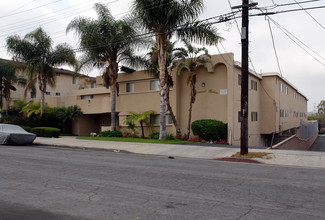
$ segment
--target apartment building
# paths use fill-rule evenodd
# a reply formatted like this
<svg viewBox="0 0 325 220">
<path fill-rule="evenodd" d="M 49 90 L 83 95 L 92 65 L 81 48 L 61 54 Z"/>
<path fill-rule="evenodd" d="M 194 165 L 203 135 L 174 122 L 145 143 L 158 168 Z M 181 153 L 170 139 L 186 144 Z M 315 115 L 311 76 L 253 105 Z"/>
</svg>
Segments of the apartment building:
<svg viewBox="0 0 325 220">
<path fill-rule="evenodd" d="M 298 132 L 301 121 L 307 121 L 307 98 L 282 76 L 277 73 L 270 73 L 260 74 L 250 71 L 249 76 L 249 146 L 269 146 L 274 141 L 274 137 L 288 131 Z M 212 65 L 206 68 L 202 67 L 198 69 L 196 86 L 197 92 L 196 101 L 193 105 L 192 114 L 192 121 L 200 119 L 213 119 L 222 121 L 228 124 L 228 142 L 233 145 L 240 145 L 240 115 L 241 71 L 240 63 L 234 61 L 233 54 L 232 53 L 211 56 Z M 46 97 L 46 102 L 51 106 L 64 106 L 77 105 L 82 109 L 83 115 L 73 123 L 73 133 L 88 137 L 90 133 L 110 129 L 110 90 L 105 88 L 101 77 L 96 77 L 96 82 L 91 78 L 83 77 L 83 81 L 74 84 L 74 74 L 59 73 L 56 88 L 49 88 L 49 93 Z M 130 132 L 124 120 L 130 111 L 139 112 L 154 110 L 155 114 L 151 117 L 152 129 L 144 129 L 147 136 L 152 130 L 159 131 L 159 109 L 160 105 L 158 81 L 145 71 L 137 71 L 132 73 L 120 73 L 118 77 L 119 91 L 116 101 L 117 127 L 123 132 Z M 175 85 L 170 89 L 170 101 L 182 132 L 186 133 L 188 118 L 188 111 L 190 99 L 190 89 L 186 82 L 187 74 L 185 70 L 178 76 L 174 70 L 171 74 Z M 167 115 L 167 133 L 175 134 L 176 132 L 169 115 Z"/>
</svg>

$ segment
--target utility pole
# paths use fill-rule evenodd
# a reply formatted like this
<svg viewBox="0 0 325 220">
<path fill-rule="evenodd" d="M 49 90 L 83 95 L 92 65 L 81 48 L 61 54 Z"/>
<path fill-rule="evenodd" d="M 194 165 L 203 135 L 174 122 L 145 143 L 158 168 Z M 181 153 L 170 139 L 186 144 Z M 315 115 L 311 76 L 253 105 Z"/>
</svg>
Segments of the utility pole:
<svg viewBox="0 0 325 220">
<path fill-rule="evenodd" d="M 242 25 L 241 34 L 242 56 L 242 70 L 241 93 L 241 131 L 240 150 L 240 154 L 243 155 L 248 154 L 248 71 L 249 65 L 248 61 L 249 45 L 249 0 L 243 0 L 242 4 Z"/>
<path fill-rule="evenodd" d="M 249 7 L 258 5 L 255 3 L 249 3 L 249 0 L 243 0 L 241 6 L 236 6 L 231 9 L 242 8 L 242 24 L 241 35 L 242 55 L 242 59 L 241 63 L 242 67 L 241 88 L 241 129 L 240 150 L 240 154 L 243 155 L 248 154 L 248 112 L 249 114 L 248 107 L 248 83 L 249 61 Z"/>
</svg>

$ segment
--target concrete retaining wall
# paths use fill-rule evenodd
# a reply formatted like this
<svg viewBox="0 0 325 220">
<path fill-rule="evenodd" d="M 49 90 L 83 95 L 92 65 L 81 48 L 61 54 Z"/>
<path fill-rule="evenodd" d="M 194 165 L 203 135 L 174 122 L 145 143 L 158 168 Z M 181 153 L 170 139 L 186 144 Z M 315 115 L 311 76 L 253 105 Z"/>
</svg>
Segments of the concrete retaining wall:
<svg viewBox="0 0 325 220">
<path fill-rule="evenodd" d="M 304 150 L 308 150 L 312 145 L 318 136 L 318 132 L 317 131 L 314 135 L 307 139 L 306 140 L 302 139 L 301 139 L 295 135 L 294 135 L 279 143 L 273 146 L 272 145 L 272 149 L 285 149 Z"/>
</svg>

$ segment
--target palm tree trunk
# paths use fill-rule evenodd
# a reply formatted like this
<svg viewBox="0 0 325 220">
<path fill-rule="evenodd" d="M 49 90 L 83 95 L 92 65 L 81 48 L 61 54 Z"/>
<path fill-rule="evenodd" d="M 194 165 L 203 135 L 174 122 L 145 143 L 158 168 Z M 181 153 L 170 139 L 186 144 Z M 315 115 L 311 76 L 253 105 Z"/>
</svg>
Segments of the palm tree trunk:
<svg viewBox="0 0 325 220">
<path fill-rule="evenodd" d="M 115 131 L 116 129 L 116 85 L 114 82 L 113 85 L 110 86 L 111 91 L 109 92 L 111 92 L 110 96 L 111 112 L 111 131 Z"/>
<path fill-rule="evenodd" d="M 39 73 L 39 88 L 41 92 L 41 107 L 40 116 L 42 116 L 44 112 L 45 106 L 45 99 L 46 85 L 46 81 L 45 77 L 43 73 Z"/>
<path fill-rule="evenodd" d="M 156 40 L 158 44 L 158 47 L 157 47 L 159 51 L 158 55 L 159 75 L 159 79 L 160 83 L 159 87 L 160 91 L 160 133 L 159 140 L 166 140 L 166 91 L 167 87 L 165 75 L 166 69 L 166 65 L 167 45 L 167 36 L 163 34 L 162 35 L 158 35 L 156 36 Z"/>
<path fill-rule="evenodd" d="M 8 99 L 6 99 L 6 114 L 8 117 L 9 113 L 10 103 L 10 98 Z"/>
<path fill-rule="evenodd" d="M 167 109 L 170 114 L 172 121 L 176 129 L 176 134 L 179 136 L 181 136 L 181 131 L 178 124 L 175 116 L 173 112 L 172 106 L 170 105 L 169 92 L 170 87 L 168 85 L 166 92 L 166 101 Z"/>
<path fill-rule="evenodd" d="M 144 138 L 144 134 L 143 121 L 140 121 L 140 123 L 142 134 L 142 138 Z"/>
<path fill-rule="evenodd" d="M 192 80 L 190 85 L 191 89 L 190 100 L 189 110 L 188 125 L 187 138 L 188 140 L 190 136 L 191 120 L 192 107 L 193 101 L 193 87 Z"/>
</svg>

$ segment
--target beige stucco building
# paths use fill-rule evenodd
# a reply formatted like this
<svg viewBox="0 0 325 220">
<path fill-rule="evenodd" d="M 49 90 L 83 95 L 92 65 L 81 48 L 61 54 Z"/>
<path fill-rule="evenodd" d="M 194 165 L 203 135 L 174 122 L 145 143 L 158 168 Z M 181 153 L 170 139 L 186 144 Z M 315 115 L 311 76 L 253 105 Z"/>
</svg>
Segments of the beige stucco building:
<svg viewBox="0 0 325 220">
<path fill-rule="evenodd" d="M 268 146 L 273 142 L 275 136 L 288 131 L 296 132 L 300 126 L 300 122 L 307 120 L 307 98 L 301 93 L 283 77 L 276 73 L 257 74 L 251 71 L 249 75 L 249 146 Z M 233 145 L 240 145 L 240 123 L 239 119 L 241 84 L 241 70 L 240 63 L 235 62 L 232 54 L 215 55 L 211 57 L 213 65 L 207 68 L 199 67 L 196 86 L 197 92 L 196 102 L 193 104 L 192 121 L 200 119 L 216 119 L 228 124 L 228 142 Z M 49 106 L 64 106 L 79 105 L 84 115 L 74 122 L 73 130 L 77 135 L 87 136 L 91 133 L 109 129 L 110 125 L 110 91 L 105 88 L 101 77 L 96 77 L 96 84 L 92 78 L 80 75 L 77 82 L 73 73 L 62 70 L 57 76 L 57 88 L 49 88 L 49 93 L 45 98 Z M 118 78 L 119 88 L 116 105 L 116 111 L 118 115 L 118 128 L 124 132 L 131 132 L 123 122 L 129 111 L 142 112 L 149 110 L 154 110 L 156 114 L 151 119 L 153 129 L 146 129 L 146 136 L 153 130 L 159 131 L 159 100 L 158 81 L 145 71 L 138 71 L 131 73 L 120 73 Z M 187 72 L 183 71 L 179 76 L 174 70 L 172 74 L 174 85 L 170 92 L 170 101 L 179 124 L 184 134 L 187 128 L 190 89 L 186 82 Z M 167 133 L 175 134 L 175 128 L 167 115 Z M 15 99 L 22 96 L 18 93 L 12 98 Z"/>
</svg>

